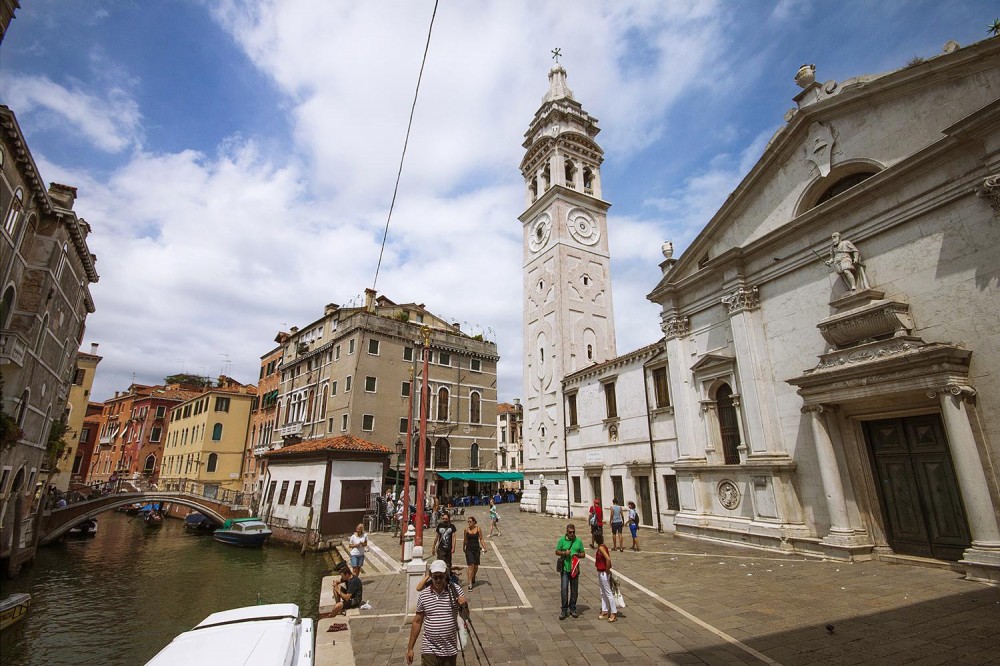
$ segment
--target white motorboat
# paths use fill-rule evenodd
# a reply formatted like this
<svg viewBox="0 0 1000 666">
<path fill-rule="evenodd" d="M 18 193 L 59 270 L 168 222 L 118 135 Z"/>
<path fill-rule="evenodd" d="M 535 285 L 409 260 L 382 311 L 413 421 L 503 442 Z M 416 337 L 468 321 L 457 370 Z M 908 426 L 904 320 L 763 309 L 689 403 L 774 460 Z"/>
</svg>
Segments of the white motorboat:
<svg viewBox="0 0 1000 666">
<path fill-rule="evenodd" d="M 189 666 L 193 664 L 211 664 L 215 666 L 312 666 L 314 662 L 314 621 L 310 618 L 301 618 L 296 604 L 270 604 L 246 607 L 213 613 L 191 630 L 179 635 L 148 662 L 146 666 Z"/>
</svg>

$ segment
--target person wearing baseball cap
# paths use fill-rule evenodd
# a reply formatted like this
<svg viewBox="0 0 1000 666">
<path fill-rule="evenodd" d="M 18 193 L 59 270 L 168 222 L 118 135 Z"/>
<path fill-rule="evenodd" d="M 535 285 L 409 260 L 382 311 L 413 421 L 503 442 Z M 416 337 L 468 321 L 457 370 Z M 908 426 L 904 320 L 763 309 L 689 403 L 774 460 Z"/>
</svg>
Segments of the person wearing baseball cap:
<svg viewBox="0 0 1000 666">
<path fill-rule="evenodd" d="M 430 574 L 431 584 L 420 592 L 417 601 L 415 617 L 413 621 L 406 655 L 407 663 L 412 665 L 414 658 L 414 649 L 417 637 L 423 629 L 423 637 L 421 648 L 422 666 L 456 665 L 459 648 L 458 641 L 458 621 L 455 613 L 462 613 L 463 617 L 467 616 L 468 610 L 467 602 L 461 586 L 449 580 L 451 573 L 446 561 L 437 558 L 430 566 Z"/>
</svg>

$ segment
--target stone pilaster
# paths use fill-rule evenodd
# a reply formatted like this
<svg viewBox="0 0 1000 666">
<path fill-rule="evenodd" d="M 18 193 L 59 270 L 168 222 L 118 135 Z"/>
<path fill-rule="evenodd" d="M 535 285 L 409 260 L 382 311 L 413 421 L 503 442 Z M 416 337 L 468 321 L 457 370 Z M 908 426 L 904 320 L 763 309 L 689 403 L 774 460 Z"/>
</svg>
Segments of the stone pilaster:
<svg viewBox="0 0 1000 666">
<path fill-rule="evenodd" d="M 951 454 L 972 537 L 971 547 L 965 551 L 960 564 L 966 567 L 966 577 L 970 579 L 1000 583 L 1000 526 L 997 519 L 997 512 L 991 502 L 987 479 L 968 415 L 967 405 L 975 399 L 976 390 L 970 386 L 953 383 L 927 393 L 929 397 L 939 397 Z"/>
</svg>

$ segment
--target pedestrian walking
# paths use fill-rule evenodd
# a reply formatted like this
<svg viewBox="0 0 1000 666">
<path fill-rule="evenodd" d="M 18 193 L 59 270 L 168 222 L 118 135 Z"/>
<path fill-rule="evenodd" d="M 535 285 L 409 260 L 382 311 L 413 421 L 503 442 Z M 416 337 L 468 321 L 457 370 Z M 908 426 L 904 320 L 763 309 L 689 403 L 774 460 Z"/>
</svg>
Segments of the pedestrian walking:
<svg viewBox="0 0 1000 666">
<path fill-rule="evenodd" d="M 585 549 L 581 540 L 576 535 L 575 526 L 568 523 L 565 535 L 561 537 L 557 543 L 555 554 L 560 557 L 556 564 L 560 574 L 561 588 L 561 611 L 559 619 L 564 620 L 569 615 L 578 618 L 577 604 L 579 581 L 579 568 L 580 562 L 585 556 Z"/>
<path fill-rule="evenodd" d="M 478 525 L 475 517 L 469 516 L 467 520 L 468 526 L 465 530 L 463 536 L 463 548 L 465 555 L 468 573 L 469 587 L 470 591 L 475 587 L 476 577 L 481 558 L 481 553 L 487 551 L 487 545 L 482 530 Z"/>
<path fill-rule="evenodd" d="M 366 548 L 368 544 L 368 534 L 364 532 L 364 527 L 363 523 L 359 523 L 349 539 L 350 555 L 350 566 L 354 576 L 359 576 L 361 567 L 364 565 Z"/>
<path fill-rule="evenodd" d="M 499 524 L 500 520 L 495 502 L 492 498 L 489 503 L 489 517 L 491 521 L 491 526 L 489 536 L 491 537 L 495 535 L 493 533 L 496 529 L 496 536 L 501 536 Z"/>
<path fill-rule="evenodd" d="M 624 551 L 623 544 L 624 513 L 619 498 L 613 498 L 612 502 L 610 520 L 613 541 L 612 550 Z"/>
<path fill-rule="evenodd" d="M 458 613 L 464 618 L 468 618 L 468 605 L 461 587 L 457 584 L 449 581 L 450 567 L 445 561 L 438 559 L 431 564 L 431 584 L 419 592 L 405 659 L 409 665 L 413 663 L 416 640 L 422 629 L 421 658 L 421 666 L 456 666 L 459 648 L 458 639 Z"/>
<path fill-rule="evenodd" d="M 603 509 L 600 504 L 600 498 L 595 497 L 592 505 L 589 510 L 589 521 L 592 537 L 590 547 L 595 547 L 594 536 L 598 533 L 603 534 Z"/>
<path fill-rule="evenodd" d="M 438 559 L 445 561 L 450 570 L 452 566 L 452 558 L 456 545 L 456 540 L 454 535 L 458 530 L 451 522 L 449 513 L 445 512 L 442 516 L 440 521 L 435 528 L 435 537 L 432 549 Z"/>
<path fill-rule="evenodd" d="M 595 565 L 597 569 L 601 601 L 601 608 L 600 619 L 607 618 L 609 622 L 615 622 L 617 618 L 617 608 L 615 598 L 611 588 L 611 572 L 612 564 L 609 550 L 605 544 L 603 535 L 599 534 L 594 538 L 598 545 L 595 557 Z"/>
<path fill-rule="evenodd" d="M 637 533 L 638 533 L 638 516 L 635 503 L 631 501 L 628 504 L 628 522 L 632 540 L 632 545 L 631 550 L 638 552 L 640 551 Z"/>
</svg>

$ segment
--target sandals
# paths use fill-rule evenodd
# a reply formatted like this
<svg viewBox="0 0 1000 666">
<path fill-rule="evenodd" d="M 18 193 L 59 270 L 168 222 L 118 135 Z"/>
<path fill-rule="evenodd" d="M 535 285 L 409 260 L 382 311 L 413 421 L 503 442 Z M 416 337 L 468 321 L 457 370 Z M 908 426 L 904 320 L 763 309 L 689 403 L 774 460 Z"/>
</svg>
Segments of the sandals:
<svg viewBox="0 0 1000 666">
<path fill-rule="evenodd" d="M 598 619 L 603 619 L 608 617 L 608 613 L 600 613 L 598 617 L 600 618 Z"/>
<path fill-rule="evenodd" d="M 615 622 L 617 619 L 617 615 L 615 614 L 613 614 L 608 617 L 608 621 L 611 622 Z"/>
</svg>

